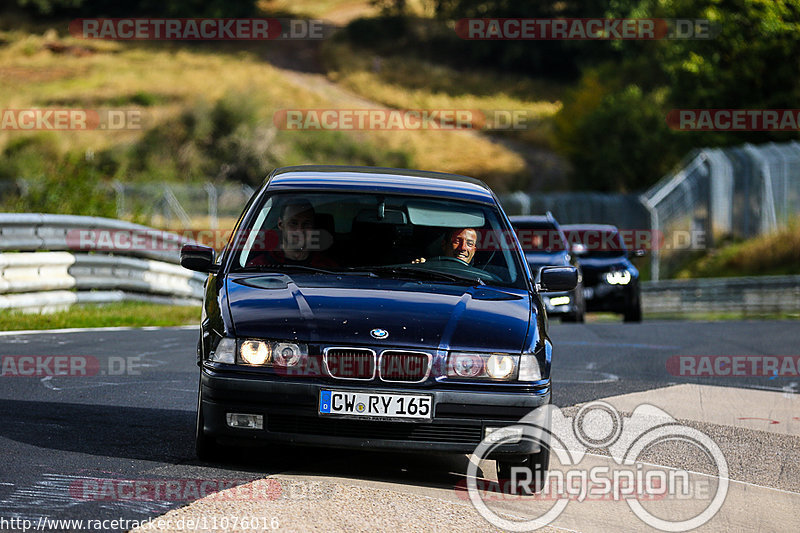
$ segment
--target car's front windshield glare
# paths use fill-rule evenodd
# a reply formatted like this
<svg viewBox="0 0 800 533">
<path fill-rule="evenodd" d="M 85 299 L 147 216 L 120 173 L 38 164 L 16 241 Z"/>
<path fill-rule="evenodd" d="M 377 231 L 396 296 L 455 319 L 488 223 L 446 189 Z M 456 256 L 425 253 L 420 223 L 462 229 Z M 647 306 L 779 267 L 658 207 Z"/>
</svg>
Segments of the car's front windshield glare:
<svg viewBox="0 0 800 533">
<path fill-rule="evenodd" d="M 615 231 L 605 230 L 584 230 L 574 231 L 565 232 L 570 246 L 581 245 L 584 257 L 616 257 L 626 255 L 627 249 L 619 233 Z"/>
<path fill-rule="evenodd" d="M 525 288 L 525 282 L 513 233 L 503 225 L 496 208 L 457 200 L 431 199 L 413 196 L 342 193 L 281 194 L 267 197 L 257 209 L 248 226 L 239 230 L 233 248 L 233 270 L 265 270 L 294 267 L 315 271 L 357 272 L 361 269 L 383 272 L 390 270 L 399 275 L 428 273 L 432 279 L 474 280 L 480 283 Z"/>
</svg>

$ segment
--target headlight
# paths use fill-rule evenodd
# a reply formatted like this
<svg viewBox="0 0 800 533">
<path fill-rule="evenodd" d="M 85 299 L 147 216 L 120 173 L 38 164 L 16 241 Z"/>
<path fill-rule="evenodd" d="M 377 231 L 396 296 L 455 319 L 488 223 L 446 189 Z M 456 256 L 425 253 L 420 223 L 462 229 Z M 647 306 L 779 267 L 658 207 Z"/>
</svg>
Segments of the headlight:
<svg viewBox="0 0 800 533">
<path fill-rule="evenodd" d="M 472 379 L 485 379 L 509 381 L 516 379 L 519 356 L 507 354 L 479 354 L 454 352 L 449 355 L 447 376 L 451 378 Z"/>
<path fill-rule="evenodd" d="M 222 337 L 216 347 L 211 351 L 208 357 L 208 361 L 233 364 L 235 363 L 235 356 L 236 344 L 235 339 L 227 337 Z"/>
<path fill-rule="evenodd" d="M 555 297 L 550 297 L 549 302 L 553 307 L 564 305 L 568 305 L 570 302 L 570 297 L 568 296 L 559 296 Z"/>
<path fill-rule="evenodd" d="M 605 278 L 606 282 L 612 285 L 625 285 L 631 282 L 631 273 L 627 270 L 619 270 L 605 273 Z"/>
<path fill-rule="evenodd" d="M 255 340 L 249 340 L 242 342 L 239 352 L 244 362 L 251 365 L 262 365 L 269 361 L 270 351 L 266 342 Z"/>
<path fill-rule="evenodd" d="M 289 367 L 298 365 L 308 354 L 307 345 L 303 344 L 269 340 L 248 339 L 240 341 L 239 345 L 237 363 L 256 366 Z"/>
<path fill-rule="evenodd" d="M 308 354 L 303 348 L 304 345 L 300 345 L 293 343 L 280 342 L 275 344 L 272 352 L 273 356 L 273 361 L 275 366 L 286 366 L 284 367 L 296 366 L 304 355 Z"/>
<path fill-rule="evenodd" d="M 451 367 L 452 372 L 456 377 L 469 378 L 476 377 L 484 371 L 484 361 L 480 356 L 471 354 L 459 354 L 453 358 L 451 355 Z"/>
<path fill-rule="evenodd" d="M 486 367 L 488 376 L 494 379 L 508 379 L 514 372 L 516 365 L 514 360 L 511 356 L 505 355 L 492 355 L 488 360 Z"/>
<path fill-rule="evenodd" d="M 537 381 L 542 379 L 541 370 L 538 359 L 534 354 L 527 354 L 520 357 L 519 381 Z"/>
</svg>

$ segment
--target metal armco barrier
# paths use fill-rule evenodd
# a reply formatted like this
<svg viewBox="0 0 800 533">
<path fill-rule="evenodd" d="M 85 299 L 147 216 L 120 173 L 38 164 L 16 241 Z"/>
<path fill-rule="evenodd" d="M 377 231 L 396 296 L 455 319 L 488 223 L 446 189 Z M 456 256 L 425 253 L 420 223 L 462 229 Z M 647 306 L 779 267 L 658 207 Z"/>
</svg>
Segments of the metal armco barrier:
<svg viewBox="0 0 800 533">
<path fill-rule="evenodd" d="M 642 283 L 642 301 L 644 313 L 673 313 L 680 314 L 694 312 L 739 312 L 746 314 L 785 312 L 800 312 L 800 276 L 772 276 L 668 280 L 646 282 Z"/>
<path fill-rule="evenodd" d="M 98 248 L 92 239 L 81 240 L 82 232 L 88 233 L 94 230 L 104 230 L 109 238 L 121 233 L 126 236 L 145 235 L 147 246 L 133 247 L 127 249 L 118 247 L 113 251 L 117 255 L 128 255 L 179 264 L 179 252 L 181 245 L 193 241 L 176 234 L 124 221 L 99 217 L 26 213 L 19 214 L 9 213 L 0 213 L 0 251 L 61 251 L 88 252 Z"/>
<path fill-rule="evenodd" d="M 27 311 L 49 311 L 66 308 L 73 303 L 108 303 L 128 300 L 183 304 L 200 304 L 206 276 L 179 267 L 179 249 L 182 244 L 191 241 L 173 233 L 163 232 L 143 226 L 107 218 L 41 214 L 0 214 L 0 309 L 19 309 Z M 104 230 L 129 234 L 146 233 L 150 244 L 146 247 L 115 250 L 110 254 L 108 249 L 92 246 L 91 239 L 81 243 L 79 233 L 84 230 Z"/>
</svg>

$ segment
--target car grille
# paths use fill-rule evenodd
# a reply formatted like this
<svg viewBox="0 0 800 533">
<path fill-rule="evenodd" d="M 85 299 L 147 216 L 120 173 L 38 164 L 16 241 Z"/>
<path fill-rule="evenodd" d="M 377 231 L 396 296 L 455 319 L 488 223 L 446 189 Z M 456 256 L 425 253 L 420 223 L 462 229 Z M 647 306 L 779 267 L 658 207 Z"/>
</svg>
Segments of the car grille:
<svg viewBox="0 0 800 533">
<path fill-rule="evenodd" d="M 382 353 L 380 359 L 379 374 L 381 379 L 385 381 L 402 382 L 418 382 L 424 380 L 429 373 L 431 357 L 428 353 L 413 352 L 393 351 L 387 350 Z"/>
<path fill-rule="evenodd" d="M 331 419 L 282 415 L 268 415 L 267 420 L 268 431 L 301 434 L 368 439 L 400 440 L 466 444 L 477 445 L 481 440 L 482 430 L 480 425 L 474 426 L 450 424 L 419 424 L 404 422 L 363 421 L 342 419 Z"/>
<path fill-rule="evenodd" d="M 328 372 L 332 377 L 342 379 L 369 380 L 374 378 L 375 374 L 376 359 L 375 354 L 372 350 L 356 348 L 330 348 L 325 351 L 325 361 Z"/>
</svg>

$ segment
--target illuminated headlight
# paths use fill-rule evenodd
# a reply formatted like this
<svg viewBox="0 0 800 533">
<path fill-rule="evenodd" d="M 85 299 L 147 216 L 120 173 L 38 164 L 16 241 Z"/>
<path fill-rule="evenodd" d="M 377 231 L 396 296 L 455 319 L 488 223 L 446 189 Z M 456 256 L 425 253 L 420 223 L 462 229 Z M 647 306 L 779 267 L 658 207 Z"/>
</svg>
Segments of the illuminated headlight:
<svg viewBox="0 0 800 533">
<path fill-rule="evenodd" d="M 505 355 L 492 355 L 488 360 L 486 367 L 487 373 L 492 379 L 509 379 L 514 372 L 516 365 L 514 360 L 511 356 Z"/>
<path fill-rule="evenodd" d="M 606 282 L 612 285 L 625 285 L 631 282 L 631 273 L 627 270 L 619 270 L 605 273 L 605 278 Z"/>
<path fill-rule="evenodd" d="M 507 381 L 516 379 L 519 356 L 507 354 L 479 354 L 454 352 L 449 355 L 447 376 L 451 378 L 482 379 L 503 380 Z"/>
<path fill-rule="evenodd" d="M 298 365 L 303 358 L 307 357 L 308 352 L 307 345 L 303 344 L 279 341 L 251 339 L 241 340 L 239 344 L 237 363 L 256 366 L 289 367 Z"/>
<path fill-rule="evenodd" d="M 555 306 L 568 305 L 571 301 L 569 296 L 559 296 L 557 297 L 553 297 L 549 299 L 550 304 L 555 307 Z"/>
<path fill-rule="evenodd" d="M 266 342 L 257 340 L 247 340 L 241 343 L 239 353 L 244 363 L 252 365 L 262 365 L 269 362 L 270 349 Z"/>
<path fill-rule="evenodd" d="M 233 364 L 235 363 L 235 357 L 236 343 L 234 338 L 223 337 L 216 346 L 210 353 L 208 357 L 208 361 Z"/>
</svg>

